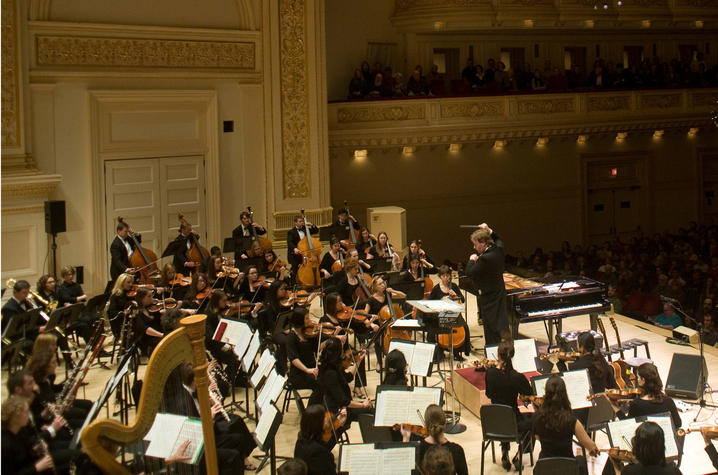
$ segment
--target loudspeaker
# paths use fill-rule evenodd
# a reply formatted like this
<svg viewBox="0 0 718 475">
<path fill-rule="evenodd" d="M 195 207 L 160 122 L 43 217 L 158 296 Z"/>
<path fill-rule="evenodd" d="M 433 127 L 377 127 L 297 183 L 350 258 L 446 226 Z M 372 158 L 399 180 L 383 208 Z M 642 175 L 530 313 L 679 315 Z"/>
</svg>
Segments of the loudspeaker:
<svg viewBox="0 0 718 475">
<path fill-rule="evenodd" d="M 84 282 L 84 266 L 75 266 L 75 280 L 77 283 L 82 285 Z"/>
<path fill-rule="evenodd" d="M 65 232 L 66 230 L 65 201 L 47 201 L 44 203 L 45 215 L 45 230 L 47 234 L 55 234 Z"/>
<path fill-rule="evenodd" d="M 706 370 L 701 363 L 701 359 L 700 355 L 674 353 L 666 383 L 665 391 L 667 395 L 678 398 L 696 400 L 700 398 L 703 392 L 703 387 L 701 386 L 702 372 Z"/>
</svg>

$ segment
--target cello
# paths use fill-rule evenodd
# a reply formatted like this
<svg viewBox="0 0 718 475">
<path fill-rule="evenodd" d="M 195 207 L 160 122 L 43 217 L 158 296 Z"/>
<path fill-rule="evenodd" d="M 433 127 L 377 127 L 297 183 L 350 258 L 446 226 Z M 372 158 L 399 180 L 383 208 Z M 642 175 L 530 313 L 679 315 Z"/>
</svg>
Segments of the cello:
<svg viewBox="0 0 718 475">
<path fill-rule="evenodd" d="M 188 237 L 191 241 L 191 248 L 187 252 L 187 259 L 197 264 L 192 270 L 192 274 L 194 274 L 199 270 L 199 266 L 204 260 L 209 258 L 209 253 L 206 248 L 199 245 L 196 235 L 192 230 Z M 193 227 L 184 219 L 184 215 L 180 212 L 178 214 L 178 218 L 181 224 L 190 228 Z"/>
<path fill-rule="evenodd" d="M 395 321 L 404 317 L 403 311 L 399 305 L 392 302 L 391 296 L 391 292 L 386 291 L 386 305 L 382 307 L 379 313 L 380 320 L 384 322 L 391 320 L 392 323 L 389 323 L 384 335 L 384 352 L 388 353 L 390 344 L 392 339 L 412 340 L 410 334 L 405 330 L 392 330 L 393 323 Z"/>
<path fill-rule="evenodd" d="M 297 273 L 297 278 L 300 283 L 311 288 L 317 287 L 321 285 L 321 276 L 319 270 L 320 263 L 321 245 L 320 240 L 311 236 L 310 229 L 307 223 L 304 213 L 304 209 L 301 209 L 301 215 L 304 222 L 305 232 L 305 237 L 299 242 L 297 246 L 302 256 L 302 262 L 299 267 Z"/>
<path fill-rule="evenodd" d="M 140 243 L 136 238 L 136 233 L 133 232 L 128 224 L 124 221 L 122 216 L 117 216 L 118 223 L 124 223 L 128 229 L 128 235 L 131 239 L 134 245 L 134 249 L 130 259 L 130 266 L 138 271 L 140 276 L 139 281 L 142 284 L 150 284 L 154 280 L 159 280 L 160 276 L 160 272 L 156 264 L 158 259 L 155 253 L 149 249 L 141 247 Z"/>
<path fill-rule="evenodd" d="M 348 218 L 347 220 L 349 225 L 349 239 L 342 239 L 340 242 L 342 247 L 348 251 L 348 250 L 356 247 L 357 241 L 359 237 L 359 231 L 354 226 L 354 222 L 348 209 L 348 201 L 344 199 L 344 207 L 346 211 Z"/>
<path fill-rule="evenodd" d="M 272 244 L 270 240 L 263 236 L 258 236 L 255 229 L 253 219 L 253 212 L 251 206 L 247 206 L 247 208 L 249 215 L 251 238 L 252 242 L 258 242 L 260 246 L 262 251 L 272 249 Z"/>
</svg>

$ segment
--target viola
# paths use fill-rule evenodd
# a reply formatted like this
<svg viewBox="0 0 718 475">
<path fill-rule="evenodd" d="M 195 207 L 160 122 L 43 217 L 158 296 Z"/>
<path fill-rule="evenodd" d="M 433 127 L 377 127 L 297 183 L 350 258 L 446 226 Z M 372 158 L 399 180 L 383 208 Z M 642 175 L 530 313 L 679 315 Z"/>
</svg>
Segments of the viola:
<svg viewBox="0 0 718 475">
<path fill-rule="evenodd" d="M 233 302 L 228 305 L 225 309 L 221 311 L 222 316 L 227 317 L 238 313 L 241 315 L 245 315 L 251 312 L 251 309 L 256 305 L 246 300 L 241 300 L 238 302 Z"/>
<path fill-rule="evenodd" d="M 199 292 L 195 295 L 195 299 L 198 300 L 203 300 L 207 298 L 211 293 L 211 289 L 209 288 Z"/>
<path fill-rule="evenodd" d="M 328 443 L 334 435 L 343 425 L 341 421 L 338 417 L 334 417 L 329 411 L 325 411 L 325 419 L 324 430 L 322 436 L 322 440 L 324 443 Z"/>
<path fill-rule="evenodd" d="M 234 279 L 238 278 L 242 273 L 238 268 L 230 266 L 223 265 L 221 271 L 217 273 L 217 278 L 227 277 Z"/>
<path fill-rule="evenodd" d="M 168 298 L 164 299 L 153 299 L 152 304 L 148 308 L 149 311 L 154 313 L 159 312 L 163 310 L 175 308 L 178 303 L 176 299 L 172 298 Z"/>
<path fill-rule="evenodd" d="M 284 307 L 288 307 L 295 304 L 299 306 L 306 306 L 312 296 L 321 295 L 316 292 L 311 294 L 305 290 L 300 290 L 290 294 L 287 298 L 280 300 L 280 305 Z"/>
<path fill-rule="evenodd" d="M 394 424 L 391 428 L 395 431 L 399 431 L 403 428 L 409 430 L 413 434 L 420 437 L 428 437 L 430 432 L 424 427 L 419 425 L 403 423 L 401 424 Z"/>
<path fill-rule="evenodd" d="M 540 359 L 544 360 L 547 359 L 556 358 L 560 361 L 574 361 L 582 356 L 577 352 L 564 352 L 558 351 L 560 352 L 552 352 L 545 354 L 540 354 Z"/>
<path fill-rule="evenodd" d="M 477 371 L 485 370 L 491 367 L 496 367 L 499 365 L 499 361 L 485 358 L 483 359 L 474 361 L 473 363 L 476 368 Z"/>
<path fill-rule="evenodd" d="M 126 292 L 127 297 L 135 297 L 137 292 L 140 288 L 150 289 L 154 292 L 156 290 L 154 285 L 150 284 L 132 284 L 130 291 Z"/>
<path fill-rule="evenodd" d="M 261 276 L 258 279 L 259 283 L 265 288 L 269 288 L 271 285 L 276 279 L 271 277 Z"/>
<path fill-rule="evenodd" d="M 537 406 L 540 406 L 543 402 L 543 396 L 529 395 L 520 395 L 519 398 L 523 404 L 527 405 L 531 403 L 532 403 Z"/>
<path fill-rule="evenodd" d="M 362 358 L 366 352 L 364 349 L 360 350 L 355 350 L 348 347 L 344 352 L 342 356 L 342 366 L 346 369 L 350 367 L 355 364 L 355 356 L 362 354 Z"/>
<path fill-rule="evenodd" d="M 588 400 L 592 400 L 601 396 L 604 396 L 614 402 L 625 400 L 629 400 L 634 399 L 642 395 L 643 391 L 639 388 L 629 388 L 625 389 L 608 389 L 604 392 L 586 396 Z"/>
</svg>

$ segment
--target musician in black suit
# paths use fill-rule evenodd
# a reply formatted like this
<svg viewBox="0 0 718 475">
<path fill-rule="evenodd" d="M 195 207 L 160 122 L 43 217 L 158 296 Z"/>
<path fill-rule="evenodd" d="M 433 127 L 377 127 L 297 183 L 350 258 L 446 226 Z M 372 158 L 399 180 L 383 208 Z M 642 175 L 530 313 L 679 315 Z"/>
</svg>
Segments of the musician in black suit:
<svg viewBox="0 0 718 475">
<path fill-rule="evenodd" d="M 351 220 L 353 228 L 357 232 L 361 231 L 360 225 L 357 219 L 348 212 L 347 208 L 340 208 L 338 211 L 338 216 L 337 220 L 332 224 L 335 229 L 335 234 L 338 240 L 342 240 L 346 239 L 351 240 L 349 225 L 349 220 Z"/>
<path fill-rule="evenodd" d="M 250 213 L 245 211 L 240 214 L 240 224 L 231 232 L 235 247 L 235 260 L 244 259 L 248 259 L 247 250 L 247 243 L 249 243 L 252 236 L 252 226 L 257 236 L 264 235 L 267 233 L 266 229 L 258 224 L 251 221 Z"/>
<path fill-rule="evenodd" d="M 466 266 L 466 275 L 472 279 L 478 292 L 477 299 L 480 314 L 484 327 L 485 342 L 486 346 L 498 344 L 503 339 L 510 338 L 505 286 L 503 278 L 504 266 L 504 244 L 500 236 L 484 222 L 470 237 L 474 248 L 477 252 L 471 255 Z"/>
<path fill-rule="evenodd" d="M 294 217 L 294 222 L 295 226 L 287 232 L 287 242 L 288 262 L 292 264 L 292 279 L 296 275 L 298 267 L 302 264 L 302 256 L 300 251 L 298 248 L 299 243 L 305 236 L 305 223 L 309 230 L 310 234 L 315 234 L 319 232 L 318 228 L 308 221 L 306 223 L 302 216 L 298 215 Z"/>
<path fill-rule="evenodd" d="M 173 260 L 173 264 L 177 272 L 181 273 L 184 275 L 190 275 L 194 269 L 199 264 L 188 260 L 187 254 L 192 245 L 192 241 L 191 237 L 193 233 L 195 240 L 199 241 L 199 235 L 193 232 L 191 224 L 180 224 L 179 230 L 180 234 L 175 238 L 174 242 L 177 243 Z"/>
<path fill-rule="evenodd" d="M 134 274 L 135 269 L 130 266 L 130 258 L 135 249 L 135 245 L 132 239 L 129 239 L 129 226 L 123 222 L 118 222 L 116 229 L 117 234 L 112 242 L 110 248 L 111 260 L 110 273 L 112 282 L 116 281 L 117 277 L 123 273 L 127 273 Z M 141 236 L 137 233 L 135 237 L 138 242 L 141 242 Z"/>
</svg>

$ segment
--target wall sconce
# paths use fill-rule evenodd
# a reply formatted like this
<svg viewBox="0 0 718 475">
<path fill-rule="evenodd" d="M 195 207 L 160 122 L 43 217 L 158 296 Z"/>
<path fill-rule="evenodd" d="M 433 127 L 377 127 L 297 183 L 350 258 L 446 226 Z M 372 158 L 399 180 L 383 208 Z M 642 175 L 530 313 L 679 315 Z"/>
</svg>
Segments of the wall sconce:
<svg viewBox="0 0 718 475">
<path fill-rule="evenodd" d="M 506 140 L 496 140 L 494 143 L 493 148 L 499 150 L 503 149 L 506 146 L 507 142 Z"/>
<path fill-rule="evenodd" d="M 642 20 L 641 23 L 641 27 L 644 28 L 650 28 L 651 26 L 651 20 Z"/>
<path fill-rule="evenodd" d="M 549 142 L 549 138 L 547 137 L 540 137 L 537 139 L 536 146 L 541 147 L 546 146 Z"/>
<path fill-rule="evenodd" d="M 524 26 L 528 28 L 533 28 L 534 24 L 534 20 L 530 19 L 525 19 L 523 22 Z"/>
<path fill-rule="evenodd" d="M 703 28 L 704 24 L 705 23 L 701 20 L 696 20 L 695 23 L 695 27 L 701 29 L 699 28 Z"/>
<path fill-rule="evenodd" d="M 414 146 L 404 146 L 402 150 L 402 154 L 405 155 L 411 155 L 415 153 L 416 149 L 416 147 Z"/>
<path fill-rule="evenodd" d="M 583 145 L 587 143 L 588 139 L 588 135 L 578 135 L 577 139 L 577 143 L 581 145 Z"/>
<path fill-rule="evenodd" d="M 628 135 L 628 133 L 626 132 L 619 132 L 618 134 L 617 132 L 616 139 L 614 139 L 618 142 L 624 142 Z"/>
<path fill-rule="evenodd" d="M 449 149 L 448 149 L 450 153 L 456 153 L 460 152 L 463 146 L 461 145 L 463 144 L 453 144 L 453 143 L 449 145 Z"/>
<path fill-rule="evenodd" d="M 585 20 L 584 24 L 586 28 L 594 28 L 595 24 L 595 21 L 593 20 Z"/>
<path fill-rule="evenodd" d="M 697 134 L 699 130 L 699 128 L 695 127 L 689 129 L 688 134 L 689 137 L 695 137 Z"/>
<path fill-rule="evenodd" d="M 447 24 L 443 21 L 435 21 L 433 25 L 434 30 L 439 31 L 444 30 L 446 25 Z"/>
<path fill-rule="evenodd" d="M 653 136 L 654 139 L 660 139 L 664 134 L 664 130 L 660 129 L 661 130 L 655 130 Z"/>
<path fill-rule="evenodd" d="M 362 160 L 367 158 L 368 154 L 367 150 L 365 149 L 358 150 L 360 149 L 354 151 L 354 159 L 357 160 Z"/>
</svg>

